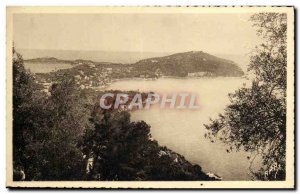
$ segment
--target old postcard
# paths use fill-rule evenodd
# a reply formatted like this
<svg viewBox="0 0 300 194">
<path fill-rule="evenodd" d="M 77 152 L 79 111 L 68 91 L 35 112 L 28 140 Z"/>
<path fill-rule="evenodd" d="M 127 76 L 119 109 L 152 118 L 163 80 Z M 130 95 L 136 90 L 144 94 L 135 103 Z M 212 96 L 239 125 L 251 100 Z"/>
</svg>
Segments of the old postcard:
<svg viewBox="0 0 300 194">
<path fill-rule="evenodd" d="M 294 7 L 7 7 L 7 183 L 7 187 L 93 188 L 169 189 L 184 188 L 198 189 L 213 188 L 279 188 L 294 189 L 295 148 L 294 125 Z"/>
</svg>

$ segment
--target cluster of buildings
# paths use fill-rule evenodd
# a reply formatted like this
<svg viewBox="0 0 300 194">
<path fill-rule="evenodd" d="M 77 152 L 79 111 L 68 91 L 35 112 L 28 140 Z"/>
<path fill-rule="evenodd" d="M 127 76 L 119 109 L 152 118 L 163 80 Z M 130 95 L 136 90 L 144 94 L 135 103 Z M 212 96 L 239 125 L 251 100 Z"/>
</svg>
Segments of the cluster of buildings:
<svg viewBox="0 0 300 194">
<path fill-rule="evenodd" d="M 188 73 L 188 77 L 210 77 L 215 75 L 211 72 L 194 72 L 192 73 Z"/>
<path fill-rule="evenodd" d="M 112 66 L 114 67 L 109 67 L 109 65 L 98 65 L 90 62 L 86 63 L 77 60 L 76 66 L 72 68 L 68 69 L 60 69 L 60 70 L 47 73 L 36 73 L 37 82 L 43 85 L 45 91 L 47 91 L 51 85 L 59 80 L 66 78 L 66 76 L 74 77 L 76 84 L 82 89 L 90 89 L 88 88 L 95 89 L 105 87 L 111 83 L 112 81 L 124 78 L 128 78 L 131 76 L 132 66 L 123 65 L 123 67 L 118 66 L 114 64 Z"/>
<path fill-rule="evenodd" d="M 98 64 L 91 61 L 77 60 L 72 62 L 72 68 L 62 69 L 57 70 L 46 73 L 36 73 L 35 75 L 38 83 L 42 84 L 44 92 L 49 92 L 49 88 L 52 84 L 57 82 L 68 77 L 69 76 L 74 78 L 77 85 L 82 89 L 93 89 L 97 90 L 105 87 L 114 81 L 122 79 L 140 78 L 145 79 L 156 79 L 162 75 L 161 69 L 156 69 L 156 71 L 152 69 L 145 69 L 135 68 L 134 65 L 104 63 Z"/>
</svg>

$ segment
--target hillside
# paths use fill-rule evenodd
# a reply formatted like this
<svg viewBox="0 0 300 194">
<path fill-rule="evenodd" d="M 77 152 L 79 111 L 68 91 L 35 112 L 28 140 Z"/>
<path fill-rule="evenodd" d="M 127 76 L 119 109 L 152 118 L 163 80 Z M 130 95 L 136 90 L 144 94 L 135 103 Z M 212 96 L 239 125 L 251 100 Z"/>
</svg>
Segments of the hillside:
<svg viewBox="0 0 300 194">
<path fill-rule="evenodd" d="M 195 52 L 188 52 L 173 54 L 168 56 L 151 58 L 144 59 L 132 64 L 127 64 L 103 62 L 95 62 L 91 60 L 85 60 L 81 59 L 73 60 L 63 60 L 52 57 L 48 57 L 25 60 L 25 65 L 29 66 L 29 68 L 37 68 L 30 71 L 39 72 L 39 69 L 44 69 L 48 67 L 50 71 L 56 71 L 60 69 L 65 69 L 74 72 L 69 68 L 76 66 L 82 66 L 88 68 L 92 67 L 94 65 L 104 68 L 111 68 L 112 70 L 113 77 L 118 78 L 143 77 L 141 78 L 157 78 L 161 76 L 196 77 L 201 77 L 205 76 L 214 77 L 220 76 L 231 77 L 238 77 L 244 74 L 242 70 L 235 62 L 225 59 L 217 57 L 201 51 Z M 33 66 L 29 64 L 39 64 L 39 66 Z M 127 69 L 130 68 L 130 70 L 123 71 L 123 69 Z M 91 66 L 84 66 L 89 65 Z"/>
<path fill-rule="evenodd" d="M 150 58 L 138 61 L 137 63 L 131 64 L 96 62 L 89 60 L 85 60 L 79 59 L 71 61 L 56 59 L 58 58 L 40 58 L 28 60 L 25 61 L 25 66 L 33 72 L 36 73 L 37 78 L 40 83 L 47 85 L 52 82 L 54 82 L 61 77 L 70 76 L 76 78 L 76 82 L 83 88 L 96 88 L 106 86 L 114 80 L 124 79 L 139 78 L 156 79 L 163 76 L 190 77 L 216 77 L 220 76 L 231 77 L 238 77 L 244 74 L 241 68 L 237 64 L 232 61 L 224 59 L 200 51 L 198 52 L 191 52 L 179 53 L 163 57 Z"/>
<path fill-rule="evenodd" d="M 163 75 L 168 76 L 179 76 L 183 77 L 191 75 L 192 76 L 198 75 L 207 76 L 231 76 L 236 77 L 241 76 L 244 74 L 241 68 L 237 64 L 232 61 L 220 58 L 201 51 L 196 52 L 192 51 L 191 52 L 179 53 L 163 57 L 159 57 L 146 59 L 140 61 L 134 64 L 134 68 L 139 71 L 144 72 L 159 72 Z"/>
</svg>

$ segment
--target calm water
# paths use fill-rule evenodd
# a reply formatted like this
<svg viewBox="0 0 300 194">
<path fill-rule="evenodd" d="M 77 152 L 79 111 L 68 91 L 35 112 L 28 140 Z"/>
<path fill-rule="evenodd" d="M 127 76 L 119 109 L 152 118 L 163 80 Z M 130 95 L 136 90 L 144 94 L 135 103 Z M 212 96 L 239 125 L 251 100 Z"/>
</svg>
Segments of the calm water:
<svg viewBox="0 0 300 194">
<path fill-rule="evenodd" d="M 52 64 L 39 63 L 25 62 L 24 65 L 26 69 L 31 71 L 33 73 L 48 73 L 54 71 L 55 71 L 62 69 L 66 69 L 74 67 L 69 63 L 50 63 Z"/>
<path fill-rule="evenodd" d="M 185 158 L 191 162 L 199 164 L 205 172 L 212 172 L 219 175 L 225 180 L 249 180 L 250 178 L 248 167 L 249 167 L 249 161 L 247 158 L 251 153 L 239 152 L 227 153 L 225 145 L 220 142 L 212 143 L 203 137 L 206 131 L 203 125 L 208 123 L 210 118 L 216 118 L 218 113 L 222 113 L 224 109 L 229 102 L 228 93 L 232 92 L 243 85 L 246 80 L 239 78 L 211 78 L 189 79 L 175 79 L 164 78 L 150 81 L 146 80 L 128 80 L 115 82 L 106 89 L 110 89 L 150 91 L 160 93 L 191 92 L 197 94 L 199 103 L 202 108 L 195 110 L 163 110 L 156 108 L 148 110 L 139 110 L 132 113 L 132 121 L 144 120 L 151 125 L 151 133 L 154 139 L 158 141 L 160 145 L 166 146 L 176 152 L 182 154 Z"/>
</svg>

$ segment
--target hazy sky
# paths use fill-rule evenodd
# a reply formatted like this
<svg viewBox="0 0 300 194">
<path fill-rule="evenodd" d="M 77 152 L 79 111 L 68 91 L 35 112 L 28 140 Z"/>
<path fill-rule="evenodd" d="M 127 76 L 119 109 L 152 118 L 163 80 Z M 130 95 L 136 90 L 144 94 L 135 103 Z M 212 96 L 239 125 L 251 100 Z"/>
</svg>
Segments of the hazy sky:
<svg viewBox="0 0 300 194">
<path fill-rule="evenodd" d="M 196 51 L 200 50 L 211 53 L 236 54 L 246 54 L 259 42 L 255 31 L 248 19 L 249 15 L 232 14 L 151 14 L 146 14 L 18 14 L 14 15 L 13 37 L 16 48 L 37 49 L 89 50 L 114 51 L 134 51 L 157 52 L 181 52 L 194 50 Z"/>
</svg>

